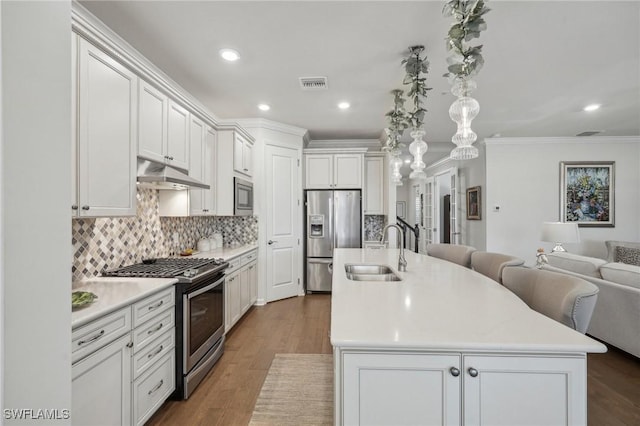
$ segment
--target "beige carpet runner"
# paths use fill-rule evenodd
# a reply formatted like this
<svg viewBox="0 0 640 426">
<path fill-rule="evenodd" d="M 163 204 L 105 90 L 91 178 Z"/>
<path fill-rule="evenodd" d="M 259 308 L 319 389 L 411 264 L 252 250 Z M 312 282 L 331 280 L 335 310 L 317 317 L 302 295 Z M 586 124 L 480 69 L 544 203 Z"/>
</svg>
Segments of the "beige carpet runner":
<svg viewBox="0 0 640 426">
<path fill-rule="evenodd" d="M 332 355 L 326 354 L 276 354 L 269 370 L 255 406 L 250 425 L 333 425 L 333 364 Z"/>
</svg>

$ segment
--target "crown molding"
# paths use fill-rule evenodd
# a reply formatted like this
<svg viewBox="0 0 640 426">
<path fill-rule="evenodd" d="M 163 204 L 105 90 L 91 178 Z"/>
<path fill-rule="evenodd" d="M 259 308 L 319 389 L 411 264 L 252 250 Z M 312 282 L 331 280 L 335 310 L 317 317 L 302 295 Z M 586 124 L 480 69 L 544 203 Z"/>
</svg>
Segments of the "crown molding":
<svg viewBox="0 0 640 426">
<path fill-rule="evenodd" d="M 225 120 L 218 123 L 216 127 L 216 131 L 234 131 L 238 133 L 248 139 L 253 143 L 255 140 L 254 136 L 249 133 L 246 128 L 242 126 L 239 122 L 231 120 Z"/>
<path fill-rule="evenodd" d="M 308 130 L 303 128 L 263 118 L 240 118 L 232 120 L 246 128 L 255 128 L 266 129 L 296 136 L 303 138 L 308 137 Z M 221 120 L 222 122 L 226 122 L 228 120 Z"/>
<path fill-rule="evenodd" d="M 521 145 L 534 144 L 538 145 L 543 144 L 556 144 L 560 143 L 567 144 L 600 144 L 605 143 L 609 144 L 616 143 L 640 143 L 640 136 L 583 136 L 581 137 L 574 136 L 570 137 L 513 137 L 485 138 L 484 141 L 485 145 Z"/>
<path fill-rule="evenodd" d="M 328 149 L 351 148 L 362 148 L 374 150 L 379 150 L 383 147 L 378 139 L 337 139 L 333 140 L 312 140 L 307 144 L 305 148 L 312 149 Z"/>
<path fill-rule="evenodd" d="M 201 118 L 208 124 L 217 129 L 220 120 L 194 97 L 138 51 L 75 0 L 71 3 L 71 22 L 73 32 L 87 40 L 113 57 L 135 73 L 141 78 L 152 84 Z"/>
</svg>

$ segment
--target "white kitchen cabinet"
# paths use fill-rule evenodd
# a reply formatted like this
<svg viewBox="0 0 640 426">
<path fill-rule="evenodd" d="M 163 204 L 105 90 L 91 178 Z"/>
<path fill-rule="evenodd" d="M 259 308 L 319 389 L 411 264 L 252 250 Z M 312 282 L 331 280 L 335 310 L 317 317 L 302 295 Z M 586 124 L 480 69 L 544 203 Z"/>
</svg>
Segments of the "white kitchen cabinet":
<svg viewBox="0 0 640 426">
<path fill-rule="evenodd" d="M 168 117 L 167 121 L 168 125 L 167 138 L 167 163 L 172 166 L 187 170 L 189 167 L 189 119 L 190 115 L 189 111 L 171 99 L 169 99 L 168 106 Z"/>
<path fill-rule="evenodd" d="M 248 253 L 230 260 L 225 283 L 225 332 L 229 331 L 257 300 L 257 250 L 253 250 Z"/>
<path fill-rule="evenodd" d="M 534 356 L 505 354 L 424 353 L 418 352 L 365 352 L 337 351 L 342 378 L 336 382 L 339 386 L 338 392 L 342 395 L 341 412 L 337 413 L 337 424 L 372 424 L 405 425 L 413 424 L 482 425 L 504 425 L 523 424 L 523 419 L 531 425 L 586 424 L 586 385 L 585 380 L 586 358 L 577 356 Z"/>
<path fill-rule="evenodd" d="M 143 425 L 175 390 L 175 289 L 171 287 L 155 293 L 133 304 L 94 320 L 72 331 L 72 423 L 79 425 L 106 424 Z"/>
<path fill-rule="evenodd" d="M 210 189 L 193 188 L 189 189 L 190 200 L 189 201 L 190 215 L 215 215 L 215 199 L 214 195 L 215 187 L 213 166 L 216 138 L 215 130 L 214 130 L 197 117 L 192 115 L 191 117 L 190 140 L 190 158 L 189 175 L 194 178 L 210 186 Z"/>
<path fill-rule="evenodd" d="M 189 170 L 189 111 L 171 99 L 164 93 L 145 81 L 141 80 L 139 92 L 138 121 L 138 156 L 159 162 L 165 163 L 185 170 Z"/>
<path fill-rule="evenodd" d="M 365 173 L 364 196 L 364 214 L 375 215 L 383 215 L 385 203 L 384 190 L 385 175 L 384 160 L 384 155 L 365 155 Z"/>
<path fill-rule="evenodd" d="M 131 423 L 131 350 L 129 346 L 131 341 L 131 335 L 127 334 L 88 356 L 72 366 L 72 424 L 81 426 L 98 424 L 111 425 L 126 425 Z"/>
<path fill-rule="evenodd" d="M 252 154 L 253 144 L 236 132 L 234 135 L 233 161 L 234 167 L 234 171 L 248 176 L 252 176 L 253 172 L 252 166 L 253 164 Z"/>
<path fill-rule="evenodd" d="M 313 150 L 305 150 L 305 189 L 357 189 L 362 188 L 363 150 L 359 152 L 349 152 L 333 153 L 329 152 L 309 153 Z"/>
<path fill-rule="evenodd" d="M 252 173 L 252 159 L 251 161 L 253 138 L 243 129 L 234 125 L 220 125 L 217 131 L 215 178 L 216 187 L 215 196 L 215 205 L 216 215 L 223 216 L 234 216 L 234 177 L 238 177 L 249 181 Z M 250 172 L 238 172 L 241 163 L 246 165 Z M 240 140 L 244 141 L 240 147 L 237 142 Z M 235 160 L 246 156 L 245 160 Z M 244 169 L 244 165 L 240 168 Z"/>
<path fill-rule="evenodd" d="M 74 36 L 76 51 L 75 85 L 76 95 L 73 101 L 75 108 L 74 148 L 77 173 L 74 171 L 76 195 L 72 207 L 75 216 L 82 217 L 109 216 L 136 216 L 136 172 L 137 110 L 138 98 L 137 93 L 138 77 L 119 62 L 81 37 Z"/>
</svg>

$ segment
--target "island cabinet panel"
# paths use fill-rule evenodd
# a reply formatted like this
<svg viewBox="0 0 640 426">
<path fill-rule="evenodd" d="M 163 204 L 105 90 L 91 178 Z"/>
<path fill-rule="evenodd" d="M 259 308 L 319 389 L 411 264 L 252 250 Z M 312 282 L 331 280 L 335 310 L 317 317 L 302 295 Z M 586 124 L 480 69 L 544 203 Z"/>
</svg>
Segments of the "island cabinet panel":
<svg viewBox="0 0 640 426">
<path fill-rule="evenodd" d="M 439 425 L 460 424 L 461 401 L 460 399 L 461 377 L 452 375 L 449 370 L 460 365 L 461 357 L 456 355 L 364 353 L 345 353 L 342 360 L 343 376 L 343 384 L 342 423 L 346 425 Z"/>
<path fill-rule="evenodd" d="M 586 424 L 586 359 L 580 358 L 505 356 L 464 356 L 464 424 L 473 425 L 514 425 L 518 424 L 537 425 L 571 425 Z"/>
</svg>

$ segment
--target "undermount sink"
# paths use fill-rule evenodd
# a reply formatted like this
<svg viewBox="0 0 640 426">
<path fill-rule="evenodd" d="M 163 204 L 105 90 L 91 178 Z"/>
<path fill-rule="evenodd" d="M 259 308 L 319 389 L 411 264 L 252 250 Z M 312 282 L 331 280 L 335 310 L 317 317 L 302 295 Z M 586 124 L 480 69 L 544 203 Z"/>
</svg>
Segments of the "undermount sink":
<svg viewBox="0 0 640 426">
<path fill-rule="evenodd" d="M 394 273 L 392 269 L 384 265 L 373 265 L 351 264 L 346 264 L 345 269 L 347 278 L 354 281 L 401 281 L 401 278 Z"/>
</svg>

